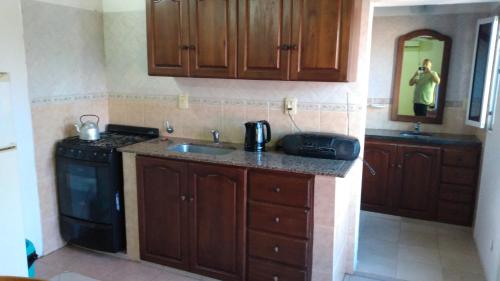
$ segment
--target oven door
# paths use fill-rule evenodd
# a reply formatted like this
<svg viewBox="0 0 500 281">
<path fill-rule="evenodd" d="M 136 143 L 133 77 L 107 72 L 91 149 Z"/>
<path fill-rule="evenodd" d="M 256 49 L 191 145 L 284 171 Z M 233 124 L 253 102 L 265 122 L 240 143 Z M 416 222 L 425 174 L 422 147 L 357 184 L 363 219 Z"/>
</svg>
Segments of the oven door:
<svg viewBox="0 0 500 281">
<path fill-rule="evenodd" d="M 114 207 L 119 209 L 119 200 L 114 171 L 109 163 L 98 163 L 66 158 L 57 156 L 57 183 L 59 210 L 61 215 L 96 223 L 111 224 L 113 220 Z"/>
</svg>

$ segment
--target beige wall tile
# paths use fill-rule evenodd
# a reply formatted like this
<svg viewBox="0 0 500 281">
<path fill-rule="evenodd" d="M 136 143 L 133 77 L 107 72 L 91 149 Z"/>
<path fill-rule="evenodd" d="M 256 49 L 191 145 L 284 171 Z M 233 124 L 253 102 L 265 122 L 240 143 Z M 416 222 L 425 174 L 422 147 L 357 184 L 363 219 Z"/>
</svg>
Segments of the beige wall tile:
<svg viewBox="0 0 500 281">
<path fill-rule="evenodd" d="M 346 112 L 330 111 L 320 111 L 320 128 L 321 132 L 333 133 L 346 134 L 347 132 L 347 116 Z"/>
<path fill-rule="evenodd" d="M 221 136 L 221 140 L 225 142 L 240 143 L 244 143 L 245 132 L 245 128 L 244 124 L 247 122 L 246 113 L 246 105 L 223 104 L 222 123 Z"/>
</svg>

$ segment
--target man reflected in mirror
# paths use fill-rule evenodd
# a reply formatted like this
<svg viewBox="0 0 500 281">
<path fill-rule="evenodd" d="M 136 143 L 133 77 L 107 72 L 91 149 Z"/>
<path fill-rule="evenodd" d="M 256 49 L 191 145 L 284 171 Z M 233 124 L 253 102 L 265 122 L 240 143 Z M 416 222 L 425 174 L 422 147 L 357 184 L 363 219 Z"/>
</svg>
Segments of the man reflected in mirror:
<svg viewBox="0 0 500 281">
<path fill-rule="evenodd" d="M 415 84 L 414 97 L 414 110 L 415 116 L 427 116 L 427 112 L 429 107 L 433 105 L 435 100 L 434 95 L 436 88 L 436 86 L 440 84 L 440 78 L 436 71 L 432 71 L 432 61 L 429 59 L 424 59 L 421 67 L 419 67 L 415 74 L 410 80 L 409 85 L 414 86 Z"/>
</svg>

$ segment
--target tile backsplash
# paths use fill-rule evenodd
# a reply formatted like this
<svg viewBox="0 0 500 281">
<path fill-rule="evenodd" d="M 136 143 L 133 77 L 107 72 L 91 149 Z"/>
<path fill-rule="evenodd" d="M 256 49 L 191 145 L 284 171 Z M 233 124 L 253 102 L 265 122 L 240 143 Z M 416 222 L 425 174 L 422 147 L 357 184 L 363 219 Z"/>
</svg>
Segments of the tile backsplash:
<svg viewBox="0 0 500 281">
<path fill-rule="evenodd" d="M 168 120 L 175 130 L 172 136 L 199 139 L 211 139 L 210 129 L 220 129 L 222 141 L 240 143 L 244 142 L 244 123 L 253 120 L 267 120 L 271 123 L 273 140 L 274 143 L 283 135 L 298 131 L 293 125 L 288 115 L 284 113 L 282 102 L 260 100 L 244 100 L 205 98 L 190 97 L 189 109 L 178 109 L 176 96 L 125 96 L 117 94 L 111 94 L 109 98 L 109 115 L 111 123 L 153 127 L 158 128 L 164 133 L 164 122 Z M 346 134 L 353 128 L 348 128 L 347 118 L 354 118 L 362 112 L 362 106 L 357 105 L 306 103 L 300 103 L 297 115 L 292 116 L 299 128 L 304 131 L 331 132 Z"/>
</svg>

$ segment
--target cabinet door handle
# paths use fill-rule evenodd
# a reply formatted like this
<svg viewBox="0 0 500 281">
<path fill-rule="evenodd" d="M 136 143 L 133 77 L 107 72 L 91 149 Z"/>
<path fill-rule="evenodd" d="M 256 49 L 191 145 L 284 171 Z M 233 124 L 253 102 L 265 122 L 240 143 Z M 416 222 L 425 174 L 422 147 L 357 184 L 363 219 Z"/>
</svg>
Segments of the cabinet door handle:
<svg viewBox="0 0 500 281">
<path fill-rule="evenodd" d="M 398 164 L 397 166 L 400 170 L 401 168 L 402 170 L 403 166 L 402 164 Z"/>
<path fill-rule="evenodd" d="M 274 223 L 279 223 L 280 222 L 280 218 L 279 217 L 275 217 L 274 221 L 276 222 Z"/>
<path fill-rule="evenodd" d="M 290 45 L 288 44 L 282 44 L 284 45 L 280 45 L 276 48 L 283 51 L 286 51 L 290 50 Z"/>
<path fill-rule="evenodd" d="M 189 199 L 189 202 L 193 202 L 194 200 L 193 196 L 192 198 L 191 196 Z"/>
<path fill-rule="evenodd" d="M 289 45 L 290 50 L 292 50 L 293 51 L 298 49 L 297 45 L 296 44 L 293 44 Z"/>
<path fill-rule="evenodd" d="M 159 3 L 163 1 L 164 0 L 153 0 L 154 3 Z"/>
<path fill-rule="evenodd" d="M 280 193 L 281 189 L 279 187 L 275 187 L 274 190 L 275 193 Z"/>
<path fill-rule="evenodd" d="M 274 277 L 273 275 L 273 281 L 279 281 L 279 276 L 275 275 Z"/>
<path fill-rule="evenodd" d="M 181 201 L 185 201 L 186 200 L 186 196 L 183 195 L 180 197 Z"/>
<path fill-rule="evenodd" d="M 187 45 L 182 45 L 178 47 L 180 48 L 178 49 L 184 50 L 188 50 L 191 48 Z"/>
<path fill-rule="evenodd" d="M 279 246 L 274 246 L 273 251 L 276 253 L 280 252 L 279 251 Z"/>
<path fill-rule="evenodd" d="M 194 45 L 190 45 L 188 46 L 189 50 L 196 50 L 196 46 Z"/>
</svg>

